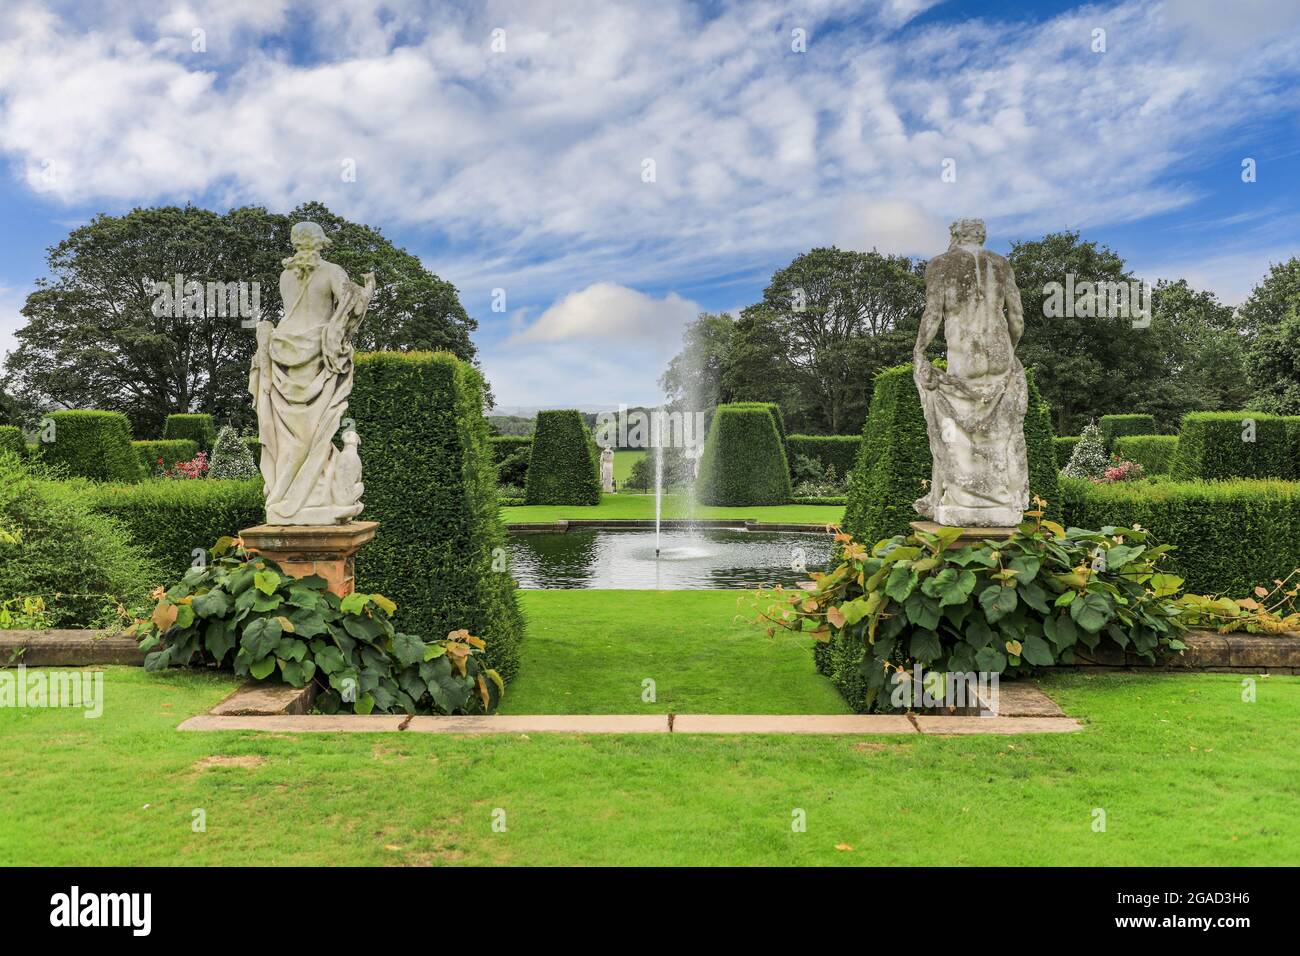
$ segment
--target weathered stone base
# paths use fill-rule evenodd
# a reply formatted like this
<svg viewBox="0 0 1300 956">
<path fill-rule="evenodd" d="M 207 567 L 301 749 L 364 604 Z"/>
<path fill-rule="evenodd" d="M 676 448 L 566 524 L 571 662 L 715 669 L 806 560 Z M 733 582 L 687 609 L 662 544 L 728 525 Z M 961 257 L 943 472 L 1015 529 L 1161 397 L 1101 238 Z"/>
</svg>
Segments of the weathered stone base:
<svg viewBox="0 0 1300 956">
<path fill-rule="evenodd" d="M 961 526 L 962 534 L 951 546 L 957 548 L 979 544 L 986 540 L 1001 541 L 1006 540 L 1016 533 L 1016 527 L 1010 526 L 984 527 L 967 527 Z M 934 521 L 924 520 L 909 522 L 914 531 L 923 531 L 933 534 L 944 528 L 950 528 L 959 526 L 941 524 Z"/>
<path fill-rule="evenodd" d="M 352 593 L 355 588 L 354 556 L 363 545 L 374 538 L 379 523 L 372 521 L 353 521 L 342 524 L 310 526 L 280 525 L 258 525 L 240 532 L 245 547 L 274 561 L 287 573 L 296 578 L 317 574 L 327 581 L 329 590 L 341 597 Z"/>
</svg>

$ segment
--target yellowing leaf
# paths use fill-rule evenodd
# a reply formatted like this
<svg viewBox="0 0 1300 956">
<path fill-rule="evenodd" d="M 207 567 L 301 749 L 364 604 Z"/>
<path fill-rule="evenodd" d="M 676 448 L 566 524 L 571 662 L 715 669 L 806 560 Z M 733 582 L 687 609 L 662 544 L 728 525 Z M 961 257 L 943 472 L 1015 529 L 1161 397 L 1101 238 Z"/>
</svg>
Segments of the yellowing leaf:
<svg viewBox="0 0 1300 956">
<path fill-rule="evenodd" d="M 827 610 L 827 621 L 836 628 L 843 628 L 847 622 L 843 614 L 838 606 L 832 605 Z"/>
<path fill-rule="evenodd" d="M 176 605 L 169 603 L 162 603 L 155 608 L 151 617 L 152 622 L 160 632 L 164 632 L 171 628 L 177 619 L 178 609 Z"/>
</svg>

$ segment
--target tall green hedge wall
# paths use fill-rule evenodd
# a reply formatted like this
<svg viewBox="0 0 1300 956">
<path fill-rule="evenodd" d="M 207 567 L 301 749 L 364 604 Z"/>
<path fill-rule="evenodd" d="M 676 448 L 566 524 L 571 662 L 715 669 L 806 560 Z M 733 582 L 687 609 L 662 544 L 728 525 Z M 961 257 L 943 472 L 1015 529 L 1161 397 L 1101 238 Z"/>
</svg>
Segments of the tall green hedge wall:
<svg viewBox="0 0 1300 956">
<path fill-rule="evenodd" d="M 1140 464 L 1147 475 L 1167 474 L 1178 445 L 1178 435 L 1127 435 L 1117 437 L 1113 449 L 1114 453 L 1122 459 Z"/>
<path fill-rule="evenodd" d="M 1194 412 L 1184 416 L 1175 454 L 1170 467 L 1170 476 L 1180 479 L 1277 478 L 1288 479 L 1297 476 L 1286 421 L 1280 417 L 1257 412 Z"/>
<path fill-rule="evenodd" d="M 197 443 L 191 439 L 174 439 L 170 440 L 135 441 L 131 444 L 136 451 L 143 473 L 146 477 L 151 476 L 159 469 L 159 458 L 162 462 L 161 469 L 169 470 L 179 461 L 190 461 L 196 456 L 199 450 Z"/>
<path fill-rule="evenodd" d="M 195 442 L 198 446 L 199 450 L 210 453 L 216 438 L 216 431 L 211 414 L 171 414 L 166 419 L 163 438 L 167 440 L 187 439 Z"/>
<path fill-rule="evenodd" d="M 357 553 L 356 570 L 359 590 L 383 593 L 398 604 L 396 623 L 400 629 L 432 640 L 462 627 L 486 641 L 488 659 L 507 681 L 516 674 L 523 624 L 514 581 L 508 572 L 505 529 L 498 512 L 495 469 L 482 410 L 482 381 L 475 369 L 448 353 L 382 353 L 358 354 L 350 410 L 361 439 L 365 510 L 359 518 L 380 522 L 376 538 Z"/>
<path fill-rule="evenodd" d="M 861 446 L 862 439 L 860 435 L 815 436 L 809 435 L 789 435 L 786 442 L 786 450 L 792 467 L 797 455 L 803 455 L 821 462 L 823 468 L 833 466 L 836 474 L 841 478 L 845 478 L 854 466 Z"/>
<path fill-rule="evenodd" d="M 1058 436 L 1054 438 L 1054 446 L 1058 468 L 1063 468 L 1069 461 L 1073 453 L 1074 448 L 1080 440 L 1080 436 Z"/>
<path fill-rule="evenodd" d="M 882 371 L 876 376 L 870 413 L 864 427 L 858 461 L 850 476 L 848 503 L 842 527 L 868 546 L 891 535 L 909 532 L 909 522 L 919 520 L 912 503 L 923 494 L 922 482 L 931 478 L 932 462 L 923 410 L 909 363 Z M 1056 512 L 1058 471 L 1049 407 L 1043 402 L 1031 373 L 1028 378 L 1029 402 L 1025 423 L 1031 501 L 1036 494 L 1049 502 L 1049 511 Z"/>
<path fill-rule="evenodd" d="M 131 429 L 127 417 L 119 412 L 84 410 L 55 411 L 48 416 L 54 423 L 53 441 L 41 444 L 41 456 L 47 463 L 64 467 L 69 477 L 82 477 L 97 481 L 118 482 L 134 482 L 142 477 L 139 458 L 131 443 Z"/>
<path fill-rule="evenodd" d="M 532 442 L 525 494 L 526 504 L 573 505 L 598 505 L 601 499 L 601 489 L 595 448 L 578 409 L 539 411 Z"/>
<path fill-rule="evenodd" d="M 1150 531 L 1158 543 L 1174 545 L 1169 568 L 1185 578 L 1185 590 L 1196 593 L 1249 597 L 1255 585 L 1271 586 L 1273 579 L 1284 578 L 1300 565 L 1300 483 L 1271 480 L 1233 480 L 1218 482 L 1183 482 L 1095 484 L 1087 480 L 1062 478 L 1066 525 L 1090 529 L 1138 524 Z"/>
<path fill-rule="evenodd" d="M 0 452 L 8 451 L 20 458 L 26 457 L 26 442 L 21 429 L 16 426 L 0 426 Z"/>
<path fill-rule="evenodd" d="M 721 405 L 715 411 L 700 460 L 695 494 L 703 504 L 719 506 L 743 506 L 789 503 L 793 494 L 788 463 L 777 428 L 777 416 L 759 403 L 744 403 L 737 405 Z"/>
<path fill-rule="evenodd" d="M 533 441 L 532 436 L 502 435 L 490 437 L 490 446 L 492 451 L 494 463 L 498 465 L 504 460 L 520 450 L 530 449 Z"/>
<path fill-rule="evenodd" d="M 164 580 L 155 583 L 170 586 L 191 567 L 197 552 L 208 549 L 223 535 L 236 535 L 244 528 L 263 523 L 265 514 L 261 478 L 245 481 L 218 481 L 206 479 L 143 482 L 129 485 L 115 484 L 96 485 L 88 494 L 92 510 L 115 517 L 129 529 L 131 539 L 143 547 L 165 572 Z"/>
<path fill-rule="evenodd" d="M 1130 435 L 1150 435 L 1156 433 L 1157 428 L 1154 416 L 1146 414 L 1115 414 L 1101 416 L 1098 423 L 1108 449 L 1113 449 L 1115 440 L 1119 437 Z"/>
</svg>

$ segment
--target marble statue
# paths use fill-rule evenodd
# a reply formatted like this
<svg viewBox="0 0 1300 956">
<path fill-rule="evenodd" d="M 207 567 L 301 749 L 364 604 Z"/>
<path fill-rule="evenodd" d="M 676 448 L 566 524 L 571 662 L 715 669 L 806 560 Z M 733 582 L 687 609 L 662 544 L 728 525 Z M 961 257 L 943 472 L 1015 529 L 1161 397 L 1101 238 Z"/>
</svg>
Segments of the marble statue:
<svg viewBox="0 0 1300 956">
<path fill-rule="evenodd" d="M 248 384 L 257 411 L 267 525 L 330 525 L 349 521 L 362 511 L 361 463 L 356 450 L 360 439 L 352 429 L 343 436 L 344 450 L 334 444 L 353 384 L 353 336 L 364 317 L 374 290 L 374 273 L 366 273 L 364 287 L 351 282 L 342 268 L 321 258 L 321 250 L 331 243 L 317 223 L 303 221 L 292 228 L 290 237 L 295 253 L 284 261 L 279 286 L 285 310 L 279 324 L 261 320 L 256 327 L 257 347 Z"/>
<path fill-rule="evenodd" d="M 981 220 L 965 219 L 952 223 L 949 251 L 932 258 L 927 265 L 925 304 L 913 358 L 915 379 L 923 406 L 933 461 L 932 477 L 927 493 L 913 504 L 917 513 L 942 525 L 960 527 L 1010 527 L 1019 524 L 1028 505 L 1028 469 L 1023 425 L 1027 407 L 1027 385 L 1024 370 L 1014 351 L 1024 329 L 1023 310 L 1013 271 L 1006 258 L 983 248 L 985 229 Z M 942 324 L 947 348 L 947 370 L 935 367 L 923 354 Z"/>
<path fill-rule="evenodd" d="M 614 489 L 614 454 L 611 447 L 606 444 L 600 456 L 600 469 L 603 493 L 612 493 Z"/>
</svg>

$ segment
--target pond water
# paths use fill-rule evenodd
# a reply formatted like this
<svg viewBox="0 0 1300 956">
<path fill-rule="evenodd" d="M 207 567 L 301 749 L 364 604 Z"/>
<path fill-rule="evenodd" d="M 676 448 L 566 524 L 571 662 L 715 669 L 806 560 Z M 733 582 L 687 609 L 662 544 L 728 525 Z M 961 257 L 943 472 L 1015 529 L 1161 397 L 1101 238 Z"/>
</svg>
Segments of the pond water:
<svg viewBox="0 0 1300 956">
<path fill-rule="evenodd" d="M 828 569 L 834 538 L 825 533 L 754 531 L 709 528 L 663 530 L 657 559 L 655 553 L 655 531 L 638 529 L 576 529 L 565 532 L 520 532 L 511 534 L 512 570 L 521 588 L 531 589 L 663 589 L 667 590 L 749 588 L 780 583 L 790 587 L 813 571 Z"/>
</svg>

